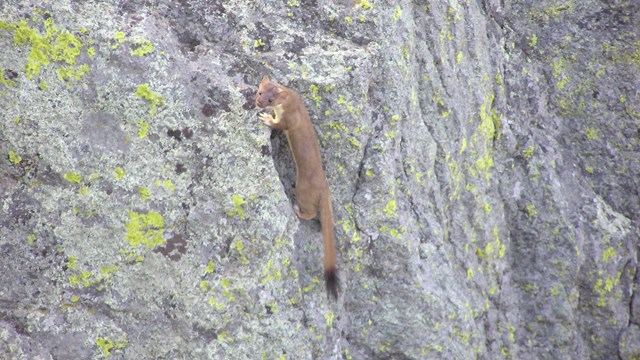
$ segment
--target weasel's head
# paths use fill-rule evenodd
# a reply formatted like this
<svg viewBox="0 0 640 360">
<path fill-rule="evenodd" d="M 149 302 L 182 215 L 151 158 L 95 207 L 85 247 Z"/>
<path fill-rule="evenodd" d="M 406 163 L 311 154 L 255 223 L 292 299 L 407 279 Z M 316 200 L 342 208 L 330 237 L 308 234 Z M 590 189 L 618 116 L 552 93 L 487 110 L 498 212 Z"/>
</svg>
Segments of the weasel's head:
<svg viewBox="0 0 640 360">
<path fill-rule="evenodd" d="M 256 96 L 256 105 L 260 108 L 273 107 L 279 104 L 277 101 L 286 91 L 277 86 L 274 82 L 271 82 L 268 76 L 264 76 L 259 86 Z"/>
</svg>

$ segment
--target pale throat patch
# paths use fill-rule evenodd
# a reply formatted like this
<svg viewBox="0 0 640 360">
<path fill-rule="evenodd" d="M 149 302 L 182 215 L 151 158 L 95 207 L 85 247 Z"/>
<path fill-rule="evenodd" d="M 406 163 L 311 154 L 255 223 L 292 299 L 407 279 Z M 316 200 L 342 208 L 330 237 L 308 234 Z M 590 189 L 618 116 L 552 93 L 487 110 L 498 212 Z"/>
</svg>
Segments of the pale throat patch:
<svg viewBox="0 0 640 360">
<path fill-rule="evenodd" d="M 275 118 L 273 122 L 277 124 L 278 123 L 281 121 L 284 110 L 283 111 L 283 106 L 284 105 L 280 104 L 273 107 L 275 114 Z"/>
</svg>

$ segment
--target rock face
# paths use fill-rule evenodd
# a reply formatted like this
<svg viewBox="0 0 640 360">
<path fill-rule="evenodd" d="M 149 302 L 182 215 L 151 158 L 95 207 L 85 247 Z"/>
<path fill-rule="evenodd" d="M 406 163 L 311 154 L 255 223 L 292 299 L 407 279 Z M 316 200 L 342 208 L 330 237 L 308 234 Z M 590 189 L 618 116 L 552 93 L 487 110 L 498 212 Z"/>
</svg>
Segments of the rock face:
<svg viewBox="0 0 640 360">
<path fill-rule="evenodd" d="M 8 1 L 0 3 L 0 203 L 0 357 L 10 359 L 181 359 L 539 359 L 639 359 L 640 302 L 638 272 L 640 193 L 640 4 L 636 1 L 360 1 L 167 1 Z M 337 302 L 327 300 L 322 278 L 321 243 L 318 222 L 299 222 L 291 208 L 295 171 L 284 135 L 260 125 L 252 97 L 264 74 L 303 94 L 320 139 L 324 164 L 333 194 L 342 291 Z"/>
</svg>

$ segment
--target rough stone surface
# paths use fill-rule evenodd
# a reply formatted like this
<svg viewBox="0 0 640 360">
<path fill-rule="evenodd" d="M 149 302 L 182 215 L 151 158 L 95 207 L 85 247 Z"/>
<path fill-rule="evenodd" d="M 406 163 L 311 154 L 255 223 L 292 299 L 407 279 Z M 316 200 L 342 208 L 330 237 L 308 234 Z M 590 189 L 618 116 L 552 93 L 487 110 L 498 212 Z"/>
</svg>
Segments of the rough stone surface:
<svg viewBox="0 0 640 360">
<path fill-rule="evenodd" d="M 637 358 L 639 311 L 638 249 L 640 202 L 640 4 L 636 1 L 361 1 L 182 1 L 4 1 L 0 3 L 0 269 L 0 357 L 11 359 L 375 359 L 565 359 Z M 321 245 L 318 222 L 299 222 L 291 208 L 295 171 L 284 135 L 261 126 L 252 100 L 257 84 L 265 74 L 303 94 L 320 138 L 324 164 L 333 194 L 342 291 L 336 304 L 327 299 L 322 281 Z"/>
<path fill-rule="evenodd" d="M 640 359 L 640 327 L 634 324 L 633 324 L 624 330 L 620 337 L 619 348 L 620 353 L 620 357 L 625 360 L 633 360 Z"/>
</svg>

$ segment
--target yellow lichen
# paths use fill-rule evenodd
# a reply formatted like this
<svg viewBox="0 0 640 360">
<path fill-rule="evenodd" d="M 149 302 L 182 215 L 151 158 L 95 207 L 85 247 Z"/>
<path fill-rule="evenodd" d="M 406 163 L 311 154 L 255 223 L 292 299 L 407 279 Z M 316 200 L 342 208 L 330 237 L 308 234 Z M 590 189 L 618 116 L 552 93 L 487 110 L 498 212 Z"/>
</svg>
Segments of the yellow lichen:
<svg viewBox="0 0 640 360">
<path fill-rule="evenodd" d="M 68 172 L 63 175 L 63 177 L 64 179 L 72 183 L 79 183 L 82 181 L 82 177 L 79 175 L 75 173 L 71 172 Z"/>
<path fill-rule="evenodd" d="M 135 93 L 136 97 L 147 100 L 150 104 L 150 108 L 149 112 L 151 116 L 155 115 L 156 109 L 159 106 L 163 105 L 164 98 L 157 93 L 154 92 L 150 89 L 149 84 L 145 83 L 138 86 Z"/>
<path fill-rule="evenodd" d="M 149 54 L 153 49 L 153 45 L 149 40 L 145 39 L 137 39 L 133 41 L 133 46 L 132 44 L 133 49 L 129 52 L 132 56 L 143 57 Z"/>
<path fill-rule="evenodd" d="M 232 195 L 232 201 L 234 205 L 234 209 L 228 211 L 227 214 L 230 216 L 237 216 L 242 220 L 244 220 L 245 216 L 244 210 L 242 206 L 242 205 L 246 204 L 246 201 L 239 195 L 236 194 Z"/>
<path fill-rule="evenodd" d="M 150 211 L 146 214 L 141 214 L 134 211 L 129 211 L 129 221 L 125 226 L 127 230 L 126 239 L 132 246 L 137 246 L 143 243 L 148 248 L 153 248 L 164 243 L 163 235 L 164 231 L 164 221 L 163 216 L 159 213 L 154 211 Z"/>
<path fill-rule="evenodd" d="M 114 174 L 113 174 L 116 180 L 121 180 L 125 175 L 125 174 L 124 170 L 120 167 L 115 167 L 114 172 Z"/>
<path fill-rule="evenodd" d="M 14 164 L 19 164 L 22 160 L 23 159 L 14 152 L 15 151 L 10 150 L 8 155 L 9 159 L 10 162 Z"/>
</svg>

